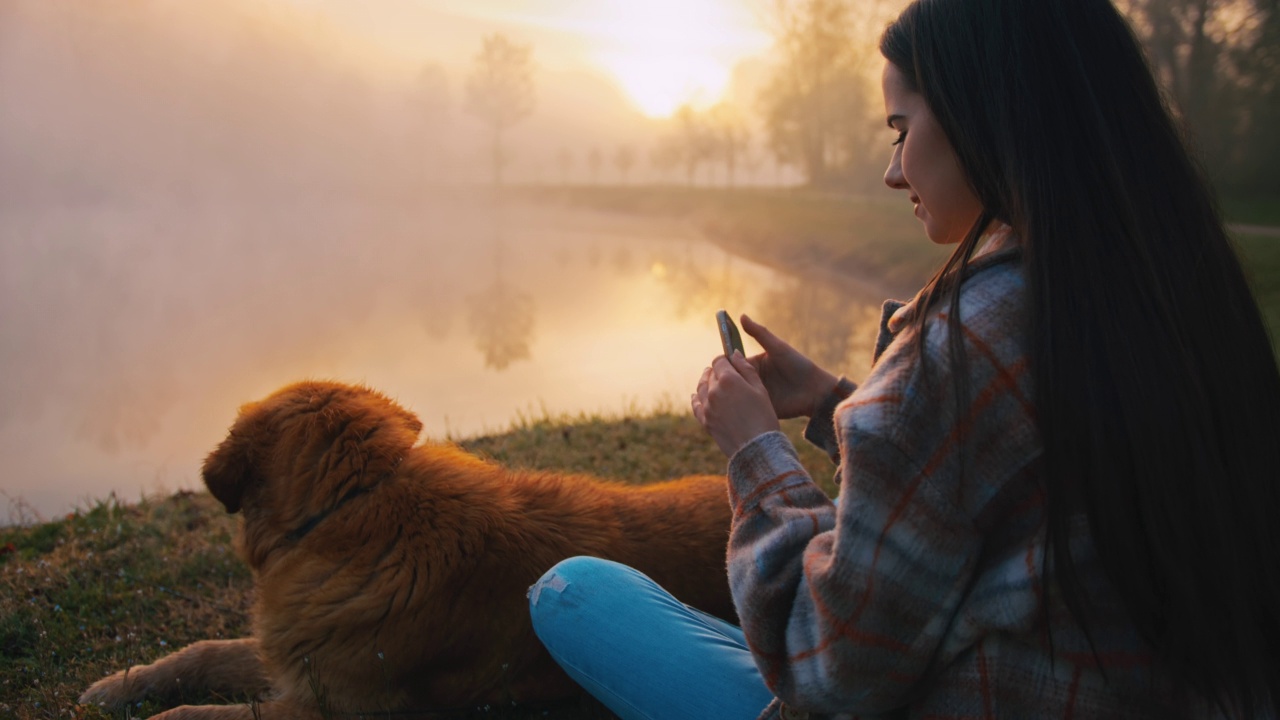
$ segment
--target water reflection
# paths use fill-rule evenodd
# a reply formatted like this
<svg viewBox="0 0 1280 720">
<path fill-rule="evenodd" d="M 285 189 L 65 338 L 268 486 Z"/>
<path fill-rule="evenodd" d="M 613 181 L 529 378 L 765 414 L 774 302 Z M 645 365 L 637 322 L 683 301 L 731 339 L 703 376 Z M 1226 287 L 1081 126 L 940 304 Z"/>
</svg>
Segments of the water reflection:
<svg viewBox="0 0 1280 720">
<path fill-rule="evenodd" d="M 498 371 L 504 370 L 513 362 L 530 358 L 535 318 L 535 304 L 531 295 L 520 291 L 497 275 L 483 291 L 468 298 L 468 322 L 477 346 L 483 354 L 485 366 Z"/>
<path fill-rule="evenodd" d="M 867 298 L 858 299 L 829 285 L 809 279 L 788 278 L 767 290 L 763 302 L 770 329 L 822 366 L 852 376 L 869 365 L 878 331 L 880 316 L 879 306 Z"/>
<path fill-rule="evenodd" d="M 840 285 L 792 278 L 729 255 L 678 223 L 516 206 L 502 209 L 500 223 L 483 200 L 464 193 L 403 206 L 344 204 L 228 208 L 187 204 L 7 209 L 0 217 L 0 452 L 7 464 L 0 491 L 26 500 L 46 517 L 115 489 L 126 500 L 148 491 L 198 487 L 200 460 L 222 437 L 238 405 L 300 378 L 334 378 L 377 386 L 419 414 L 432 437 L 503 430 L 518 414 L 608 412 L 659 405 L 682 407 L 703 367 L 720 351 L 712 315 L 717 308 L 749 313 L 834 370 L 857 377 L 867 368 L 879 297 L 862 299 Z"/>
</svg>

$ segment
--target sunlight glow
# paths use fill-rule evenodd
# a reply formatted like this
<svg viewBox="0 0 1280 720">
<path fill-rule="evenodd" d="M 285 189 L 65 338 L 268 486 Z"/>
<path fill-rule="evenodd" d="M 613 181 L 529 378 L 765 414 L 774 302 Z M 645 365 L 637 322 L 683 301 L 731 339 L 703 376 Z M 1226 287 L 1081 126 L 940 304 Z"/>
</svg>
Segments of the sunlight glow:
<svg viewBox="0 0 1280 720">
<path fill-rule="evenodd" d="M 610 74 L 640 110 L 653 117 L 668 117 L 682 104 L 688 102 L 700 107 L 710 105 L 722 99 L 730 81 L 733 65 L 744 56 L 761 50 L 768 45 L 768 37 L 745 16 L 742 4 L 726 0 L 593 0 L 579 7 L 584 15 L 578 27 L 594 40 L 589 60 Z"/>
</svg>

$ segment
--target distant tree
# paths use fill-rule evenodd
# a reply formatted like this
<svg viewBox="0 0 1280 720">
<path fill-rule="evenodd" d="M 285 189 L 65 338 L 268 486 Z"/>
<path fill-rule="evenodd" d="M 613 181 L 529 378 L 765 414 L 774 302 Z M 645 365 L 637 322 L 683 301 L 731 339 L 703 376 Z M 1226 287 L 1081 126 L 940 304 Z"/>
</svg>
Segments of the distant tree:
<svg viewBox="0 0 1280 720">
<path fill-rule="evenodd" d="M 715 138 L 705 118 L 701 115 L 689 104 L 684 104 L 676 112 L 674 118 L 676 125 L 673 140 L 679 162 L 685 170 L 686 184 L 695 185 L 697 171 L 702 165 L 713 157 L 715 152 Z"/>
<path fill-rule="evenodd" d="M 879 56 L 869 38 L 874 21 L 882 16 L 882 0 L 773 0 L 771 8 L 775 41 L 781 60 L 758 97 L 770 147 L 780 163 L 799 167 L 811 184 L 827 184 L 850 174 L 851 167 L 864 159 L 871 124 L 869 66 Z"/>
<path fill-rule="evenodd" d="M 602 162 L 602 155 L 599 147 L 593 145 L 590 149 L 588 155 L 588 165 L 592 184 L 597 184 L 599 172 Z"/>
<path fill-rule="evenodd" d="M 613 160 L 614 164 L 620 175 L 623 184 L 627 184 L 629 174 L 636 162 L 636 152 L 634 146 L 627 144 L 622 144 L 616 148 Z"/>
<path fill-rule="evenodd" d="M 736 184 L 736 170 L 745 157 L 750 137 L 745 116 L 740 109 L 728 102 L 721 102 L 712 108 L 708 114 L 708 123 L 711 134 L 714 157 L 723 163 L 726 171 L 726 184 L 731 187 Z"/>
<path fill-rule="evenodd" d="M 570 150 L 566 147 L 562 146 L 559 150 L 556 156 L 556 163 L 560 173 L 561 185 L 568 185 L 573 164 L 573 156 Z"/>
<path fill-rule="evenodd" d="M 1280 88 L 1280 3 L 1275 0 L 1122 0 L 1119 4 L 1130 18 L 1163 85 L 1174 100 L 1210 173 L 1222 184 L 1247 194 L 1280 193 Z"/>
<path fill-rule="evenodd" d="M 649 164 L 651 169 L 665 182 L 669 180 L 671 175 L 680 164 L 679 151 L 671 137 L 661 138 L 651 149 L 649 155 Z"/>
<path fill-rule="evenodd" d="M 472 72 L 466 83 L 466 109 L 481 118 L 489 127 L 491 133 L 492 177 L 495 185 L 502 185 L 502 168 L 507 160 L 503 145 L 503 136 L 508 129 L 531 115 L 535 105 L 535 91 L 533 79 L 532 46 L 512 42 L 500 33 L 484 37 L 481 49 L 474 59 Z"/>
</svg>

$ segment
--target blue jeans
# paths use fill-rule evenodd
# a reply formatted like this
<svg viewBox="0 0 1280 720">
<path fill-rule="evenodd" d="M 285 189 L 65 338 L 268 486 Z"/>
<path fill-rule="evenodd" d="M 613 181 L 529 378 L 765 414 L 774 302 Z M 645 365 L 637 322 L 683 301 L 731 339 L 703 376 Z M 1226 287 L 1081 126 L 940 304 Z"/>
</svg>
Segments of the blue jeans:
<svg viewBox="0 0 1280 720">
<path fill-rule="evenodd" d="M 681 603 L 646 576 L 630 567 L 594 557 L 573 557 L 557 564 L 529 589 L 529 600 L 534 630 L 554 658 L 575 681 L 624 720 L 754 720 L 772 699 L 750 654 L 740 628 Z"/>
</svg>

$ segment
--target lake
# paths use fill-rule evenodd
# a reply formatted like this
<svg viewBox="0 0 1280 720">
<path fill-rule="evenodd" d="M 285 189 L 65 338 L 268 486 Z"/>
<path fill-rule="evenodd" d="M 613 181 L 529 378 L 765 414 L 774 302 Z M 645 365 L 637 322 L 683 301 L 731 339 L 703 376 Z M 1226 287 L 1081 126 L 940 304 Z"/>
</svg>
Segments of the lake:
<svg viewBox="0 0 1280 720">
<path fill-rule="evenodd" d="M 346 201 L 241 203 L 177 200 L 12 210 L 0 215 L 0 364 L 0 450 L 6 462 L 0 488 L 8 499 L 8 523 L 55 517 L 115 493 L 122 500 L 200 486 L 199 464 L 223 437 L 239 406 L 298 379 L 320 378 L 365 383 L 391 396 L 421 417 L 427 438 L 459 438 L 505 430 L 514 420 L 592 413 L 615 416 L 667 408 L 683 412 L 702 369 L 720 352 L 713 312 L 749 313 L 832 369 L 858 378 L 867 370 L 880 299 L 812 278 L 795 278 L 735 257 L 707 242 L 689 223 L 590 213 L 559 207 L 500 206 L 478 194 L 451 190 L 419 202 L 377 206 Z"/>
</svg>

